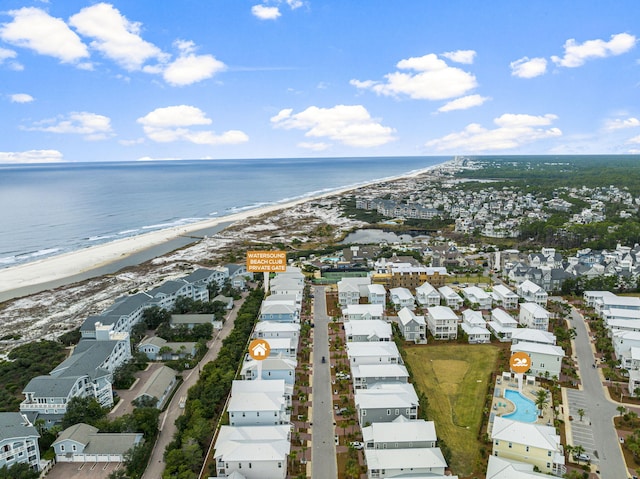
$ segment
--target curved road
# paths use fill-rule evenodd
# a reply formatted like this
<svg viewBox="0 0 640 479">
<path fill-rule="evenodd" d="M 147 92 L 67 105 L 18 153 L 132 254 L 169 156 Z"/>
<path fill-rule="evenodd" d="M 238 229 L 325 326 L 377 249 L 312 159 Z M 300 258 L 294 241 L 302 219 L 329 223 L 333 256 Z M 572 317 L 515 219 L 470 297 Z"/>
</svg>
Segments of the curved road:
<svg viewBox="0 0 640 479">
<path fill-rule="evenodd" d="M 326 312 L 326 300 L 324 287 L 314 287 L 314 305 L 313 360 L 313 380 L 312 389 L 313 393 L 312 444 L 312 479 L 334 479 L 338 477 L 335 444 L 334 440 L 335 430 L 333 423 L 331 380 L 328 335 L 328 327 L 330 320 Z M 326 357 L 326 363 L 322 363 L 321 358 Z"/>
</svg>

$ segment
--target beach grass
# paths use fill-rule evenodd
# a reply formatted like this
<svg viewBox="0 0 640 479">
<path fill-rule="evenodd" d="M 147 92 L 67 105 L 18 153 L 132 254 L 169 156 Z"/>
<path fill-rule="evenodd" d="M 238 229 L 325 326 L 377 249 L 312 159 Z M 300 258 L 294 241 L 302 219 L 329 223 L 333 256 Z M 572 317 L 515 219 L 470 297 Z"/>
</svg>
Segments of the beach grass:
<svg viewBox="0 0 640 479">
<path fill-rule="evenodd" d="M 492 345 L 448 344 L 406 347 L 406 360 L 411 369 L 415 386 L 428 397 L 427 416 L 435 422 L 438 438 L 443 440 L 451 451 L 452 455 L 450 466 L 454 473 L 462 477 L 481 472 L 479 465 L 483 463 L 479 449 L 488 446 L 479 439 L 484 407 L 484 399 L 488 393 L 490 375 L 496 368 L 500 348 Z"/>
</svg>

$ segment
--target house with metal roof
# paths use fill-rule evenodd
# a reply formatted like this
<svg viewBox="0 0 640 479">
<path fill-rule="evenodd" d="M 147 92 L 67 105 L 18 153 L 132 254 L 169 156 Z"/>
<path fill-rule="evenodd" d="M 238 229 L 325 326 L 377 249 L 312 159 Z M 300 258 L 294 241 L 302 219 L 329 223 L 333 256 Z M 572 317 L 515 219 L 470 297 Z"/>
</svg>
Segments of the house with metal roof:
<svg viewBox="0 0 640 479">
<path fill-rule="evenodd" d="M 346 342 L 346 350 L 351 366 L 367 364 L 402 364 L 403 362 L 399 351 L 395 343 L 391 342 Z"/>
<path fill-rule="evenodd" d="M 417 344 L 427 344 L 426 324 L 425 317 L 417 315 L 407 307 L 403 307 L 398 313 L 398 324 L 400 332 L 406 341 L 411 341 Z"/>
<path fill-rule="evenodd" d="M 354 389 L 365 389 L 379 383 L 407 383 L 409 376 L 408 370 L 404 365 L 396 364 L 372 364 L 366 365 L 353 365 L 351 368 L 351 375 L 353 379 Z"/>
<path fill-rule="evenodd" d="M 441 297 L 444 302 L 444 305 L 452 309 L 457 310 L 461 308 L 463 304 L 463 298 L 450 287 L 448 286 L 443 286 L 437 289 Z"/>
<path fill-rule="evenodd" d="M 555 345 L 556 343 L 556 337 L 552 332 L 528 328 L 517 328 L 512 332 L 511 337 L 512 344 L 517 344 L 520 342 L 524 342 Z"/>
<path fill-rule="evenodd" d="M 400 310 L 405 307 L 411 310 L 415 309 L 415 299 L 408 288 L 402 287 L 395 288 L 391 288 L 389 292 L 390 300 L 396 310 Z"/>
<path fill-rule="evenodd" d="M 83 338 L 95 339 L 96 335 L 96 327 L 98 324 L 102 326 L 108 326 L 113 332 L 130 332 L 132 327 L 143 319 L 144 310 L 151 306 L 152 297 L 146 293 L 136 293 L 136 294 L 119 298 L 110 306 L 99 315 L 89 316 L 80 327 L 80 331 Z"/>
<path fill-rule="evenodd" d="M 418 398 L 413 385 L 409 383 L 377 383 L 365 389 L 356 389 L 354 395 L 354 399 L 360 425 L 363 426 L 368 423 L 385 422 L 391 422 L 403 415 L 406 419 L 416 419 L 419 405 Z"/>
<path fill-rule="evenodd" d="M 384 317 L 384 306 L 381 304 L 348 304 L 342 310 L 342 314 L 345 321 L 359 321 L 382 320 Z"/>
<path fill-rule="evenodd" d="M 287 323 L 298 322 L 300 321 L 299 310 L 295 307 L 290 305 L 274 302 L 262 302 L 259 316 L 259 320 L 262 321 L 287 322 Z"/>
<path fill-rule="evenodd" d="M 299 339 L 300 331 L 300 324 L 293 322 L 260 321 L 255 325 L 252 335 L 253 338 L 271 339 L 272 338 L 290 338 L 297 341 Z"/>
<path fill-rule="evenodd" d="M 346 341 L 351 342 L 378 342 L 380 341 L 387 342 L 392 340 L 392 332 L 391 325 L 385 321 L 379 320 L 357 321 L 345 321 L 343 324 L 345 332 Z"/>
<path fill-rule="evenodd" d="M 446 462 L 440 448 L 415 448 L 413 449 L 364 449 L 364 455 L 368 470 L 367 478 L 372 479 L 396 478 L 405 476 L 409 471 L 411 475 L 406 477 L 426 479 L 457 479 L 457 476 L 445 476 Z"/>
<path fill-rule="evenodd" d="M 534 465 L 501 457 L 489 456 L 486 477 L 486 479 L 548 479 L 549 475 L 534 471 Z"/>
<path fill-rule="evenodd" d="M 33 469 L 37 471 L 40 469 L 40 456 L 38 442 L 39 434 L 37 430 L 24 414 L 16 412 L 0 412 L 0 468 L 5 466 L 9 468 L 16 464 L 26 463 Z"/>
<path fill-rule="evenodd" d="M 55 453 L 57 462 L 88 462 L 92 463 L 103 462 L 124 462 L 131 450 L 143 440 L 143 433 L 100 433 L 97 428 L 80 422 L 62 431 L 52 445 Z"/>
<path fill-rule="evenodd" d="M 386 296 L 387 292 L 384 286 L 380 284 L 371 284 L 367 286 L 368 300 L 369 304 L 375 304 L 386 305 Z"/>
<path fill-rule="evenodd" d="M 428 308 L 426 318 L 427 322 L 427 326 L 434 338 L 439 340 L 456 339 L 457 337 L 458 325 L 458 318 L 454 311 L 450 307 L 444 306 L 436 306 Z"/>
<path fill-rule="evenodd" d="M 489 328 L 496 337 L 502 342 L 507 342 L 511 341 L 512 335 L 518 327 L 518 322 L 507 312 L 500 308 L 494 308 L 491 312 L 491 319 L 487 323 Z"/>
<path fill-rule="evenodd" d="M 558 346 L 546 344 L 523 342 L 517 344 L 513 344 L 510 349 L 512 355 L 516 352 L 525 352 L 531 357 L 531 366 L 528 374 L 537 376 L 554 377 L 559 378 L 561 369 L 562 361 L 565 355 L 564 350 Z"/>
<path fill-rule="evenodd" d="M 227 409 L 230 426 L 257 426 L 290 424 L 290 414 L 287 409 L 291 404 L 292 388 L 286 384 L 284 380 L 276 379 L 264 381 L 233 381 L 231 393 Z"/>
<path fill-rule="evenodd" d="M 426 421 L 422 419 L 409 420 L 402 415 L 392 422 L 376 422 L 362 428 L 363 440 L 366 449 L 398 449 L 431 448 L 436 447 L 437 441 L 435 426 L 434 421 Z"/>
<path fill-rule="evenodd" d="M 519 300 L 519 296 L 509 288 L 501 284 L 497 284 L 493 288 L 492 294 L 496 303 L 500 305 L 506 309 L 516 309 L 518 305 Z"/>
<path fill-rule="evenodd" d="M 519 319 L 519 324 L 525 327 L 547 331 L 549 327 L 549 313 L 541 306 L 536 303 L 530 302 L 520 304 Z"/>
<path fill-rule="evenodd" d="M 472 286 L 461 289 L 464 298 L 468 300 L 470 304 L 477 305 L 477 309 L 491 309 L 492 305 L 492 298 L 491 294 L 476 286 Z"/>
<path fill-rule="evenodd" d="M 428 282 L 422 283 L 422 285 L 415 289 L 415 293 L 416 301 L 423 307 L 429 307 L 436 306 L 440 305 L 441 296 L 438 290 Z"/>
<path fill-rule="evenodd" d="M 516 289 L 518 296 L 522 298 L 527 302 L 534 302 L 538 304 L 543 307 L 546 307 L 548 299 L 548 293 L 540 286 L 536 284 L 529 280 L 525 280 L 518 285 Z"/>
<path fill-rule="evenodd" d="M 462 323 L 459 325 L 467 336 L 469 344 L 474 344 L 489 343 L 491 334 L 487 328 L 486 323 L 481 312 L 468 309 L 463 311 L 462 316 Z"/>
<path fill-rule="evenodd" d="M 283 357 L 269 357 L 265 359 L 258 361 L 254 359 L 250 358 L 244 361 L 240 374 L 240 379 L 248 381 L 258 379 L 259 375 L 261 379 L 266 380 L 279 379 L 284 380 L 287 385 L 292 386 L 295 381 L 295 370 L 297 366 L 297 361 L 295 358 Z"/>
</svg>

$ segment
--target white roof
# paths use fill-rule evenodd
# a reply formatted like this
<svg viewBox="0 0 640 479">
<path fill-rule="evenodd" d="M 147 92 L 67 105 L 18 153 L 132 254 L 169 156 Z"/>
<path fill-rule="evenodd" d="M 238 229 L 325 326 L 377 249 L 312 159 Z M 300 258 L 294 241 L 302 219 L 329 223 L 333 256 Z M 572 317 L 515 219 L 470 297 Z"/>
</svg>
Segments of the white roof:
<svg viewBox="0 0 640 479">
<path fill-rule="evenodd" d="M 394 288 L 390 289 L 390 292 L 391 296 L 396 296 L 400 300 L 408 300 L 413 299 L 413 295 L 411 293 L 409 289 L 402 287 L 396 287 L 398 288 Z"/>
<path fill-rule="evenodd" d="M 447 286 L 443 286 L 438 289 L 438 290 L 443 297 L 446 298 L 450 298 L 452 297 L 459 300 L 463 300 L 462 299 L 451 287 Z"/>
<path fill-rule="evenodd" d="M 635 309 L 640 309 L 640 298 L 636 297 L 617 296 L 613 294 L 610 296 L 603 296 L 601 300 L 604 305 L 611 305 L 631 307 Z"/>
<path fill-rule="evenodd" d="M 640 319 L 606 319 L 607 327 L 613 330 L 618 330 L 623 329 L 629 330 L 636 329 L 640 330 Z"/>
<path fill-rule="evenodd" d="M 520 309 L 525 310 L 532 314 L 536 317 L 542 317 L 549 318 L 549 313 L 543 307 L 536 303 L 530 302 L 520 304 Z"/>
<path fill-rule="evenodd" d="M 399 469 L 410 470 L 412 469 L 419 474 L 421 469 L 436 468 L 446 468 L 447 464 L 441 452 L 440 448 L 414 448 L 410 449 L 364 449 L 366 463 L 369 470 L 376 469 L 380 470 L 383 469 L 392 470 Z"/>
<path fill-rule="evenodd" d="M 517 287 L 522 290 L 522 291 L 530 294 L 534 294 L 543 289 L 538 285 L 529 280 L 526 280 Z"/>
<path fill-rule="evenodd" d="M 295 305 L 297 302 L 297 295 L 293 294 L 272 294 L 264 298 L 263 302 L 286 304 L 290 304 Z"/>
<path fill-rule="evenodd" d="M 370 337 L 375 335 L 379 338 L 391 338 L 392 334 L 391 325 L 385 321 L 379 320 L 357 321 L 345 321 L 344 323 L 345 332 L 347 336 L 365 336 Z"/>
<path fill-rule="evenodd" d="M 244 381 L 238 380 L 234 380 L 232 384 L 232 389 L 228 407 L 228 411 L 232 412 L 239 411 L 278 411 L 284 408 L 285 402 L 285 382 L 280 378 L 275 380 Z"/>
<path fill-rule="evenodd" d="M 291 290 L 302 291 L 304 286 L 299 282 L 293 279 L 285 278 L 281 278 L 283 279 L 275 280 L 270 283 L 270 290 Z"/>
<path fill-rule="evenodd" d="M 288 304 L 284 304 L 277 302 L 263 302 L 261 305 L 261 309 L 260 314 L 264 315 L 269 314 L 289 314 L 295 316 L 297 312 L 297 308 L 293 305 Z"/>
<path fill-rule="evenodd" d="M 337 283 L 338 291 L 341 292 L 345 292 L 349 291 L 356 292 L 360 293 L 360 286 L 366 286 L 371 284 L 371 277 L 352 277 L 350 278 L 343 278 Z"/>
<path fill-rule="evenodd" d="M 409 383 L 377 383 L 366 389 L 356 389 L 354 399 L 356 406 L 360 409 L 371 409 L 396 408 L 403 409 L 418 406 L 418 398 L 413 385 Z"/>
<path fill-rule="evenodd" d="M 612 332 L 612 336 L 616 339 L 620 339 L 634 341 L 639 341 L 640 339 L 640 332 L 636 331 L 619 330 L 615 330 L 613 331 Z"/>
<path fill-rule="evenodd" d="M 490 334 L 489 330 L 485 327 L 481 326 L 471 326 L 467 323 L 463 323 L 462 322 L 461 327 L 466 334 L 470 336 L 481 335 L 485 335 L 489 336 Z"/>
<path fill-rule="evenodd" d="M 412 321 L 414 321 L 420 325 L 426 325 L 424 316 L 418 316 L 414 314 L 411 310 L 404 306 L 398 313 L 398 318 L 401 324 L 405 326 Z"/>
<path fill-rule="evenodd" d="M 612 307 L 607 309 L 603 311 L 603 315 L 617 319 L 624 320 L 633 320 L 640 319 L 640 311 L 636 310 L 632 310 Z"/>
<path fill-rule="evenodd" d="M 215 446 L 215 457 L 231 462 L 262 461 L 285 461 L 290 451 L 289 433 L 290 425 L 278 425 L 276 426 L 221 426 Z"/>
<path fill-rule="evenodd" d="M 497 333 L 510 333 L 512 334 L 517 328 L 515 324 L 513 325 L 508 325 L 504 326 L 501 324 L 495 321 L 489 321 L 487 324 L 491 329 Z"/>
<path fill-rule="evenodd" d="M 386 290 L 384 286 L 380 284 L 371 284 L 367 286 L 367 287 L 370 293 L 372 293 L 380 295 L 386 295 Z"/>
<path fill-rule="evenodd" d="M 470 286 L 472 287 L 463 288 L 462 290 L 464 294 L 468 297 L 470 296 L 474 297 L 478 299 L 483 299 L 485 300 L 490 298 L 490 296 L 487 292 L 480 288 L 476 286 Z"/>
<path fill-rule="evenodd" d="M 467 325 L 474 326 L 485 327 L 486 323 L 483 316 L 481 312 L 470 309 L 467 309 L 462 312 L 463 322 L 469 324 Z"/>
<path fill-rule="evenodd" d="M 509 327 L 510 324 L 513 327 L 517 327 L 518 323 L 512 316 L 503 310 L 499 308 L 494 308 L 491 313 L 492 319 L 504 326 Z"/>
<path fill-rule="evenodd" d="M 436 320 L 458 320 L 458 318 L 454 311 L 448 306 L 436 306 L 427 308 L 428 315 L 429 315 Z"/>
<path fill-rule="evenodd" d="M 293 349 L 297 349 L 297 338 L 277 338 L 263 338 L 269 345 L 271 350 Z"/>
<path fill-rule="evenodd" d="M 387 442 L 409 442 L 436 441 L 437 439 L 434 422 L 421 419 L 415 420 L 395 421 L 387 423 L 374 423 L 367 427 L 362 428 L 364 442 L 372 442 L 376 443 Z"/>
<path fill-rule="evenodd" d="M 263 370 L 269 370 L 273 371 L 280 370 L 295 370 L 297 364 L 297 360 L 291 358 L 269 357 L 260 361 L 252 359 L 244 362 L 242 368 L 242 373 L 252 369 L 256 369 L 260 363 Z"/>
<path fill-rule="evenodd" d="M 377 356 L 384 357 L 388 356 L 395 357 L 400 357 L 400 354 L 396 345 L 394 342 L 346 342 L 348 358 L 356 357 L 371 356 Z"/>
<path fill-rule="evenodd" d="M 503 297 L 517 297 L 517 294 L 516 294 L 511 290 L 505 286 L 501 284 L 493 286 L 493 290 L 494 292 Z"/>
<path fill-rule="evenodd" d="M 525 423 L 497 416 L 494 419 L 493 427 L 491 436 L 492 440 L 499 440 L 528 446 L 545 450 L 558 451 L 560 447 L 560 436 L 556 434 L 555 427 L 532 423 Z"/>
<path fill-rule="evenodd" d="M 543 343 L 555 345 L 556 343 L 556 337 L 553 333 L 546 331 L 528 328 L 518 328 L 513 331 L 512 335 L 512 339 L 515 339 L 519 341 L 525 341 L 530 342 Z"/>
<path fill-rule="evenodd" d="M 293 323 L 274 321 L 259 321 L 256 325 L 254 331 L 255 332 L 296 332 L 300 331 L 300 323 Z"/>
<path fill-rule="evenodd" d="M 548 344 L 544 344 L 525 342 L 520 342 L 511 346 L 511 351 L 514 352 L 520 351 L 528 353 L 532 353 L 545 354 L 547 355 L 564 357 L 565 355 L 564 351 L 561 347 L 553 345 Z"/>
<path fill-rule="evenodd" d="M 534 472 L 534 465 L 510 460 L 504 458 L 490 455 L 489 457 L 486 478 L 487 479 L 536 479 L 549 478 L 550 476 L 545 474 Z"/>
<path fill-rule="evenodd" d="M 636 347 L 631 347 L 630 350 L 630 356 L 632 360 L 636 361 L 640 360 L 640 348 Z"/>
<path fill-rule="evenodd" d="M 358 377 L 361 378 L 390 378 L 401 377 L 408 378 L 409 374 L 407 369 L 405 366 L 397 364 L 375 364 L 371 365 L 364 365 L 352 366 L 351 371 L 354 378 Z"/>
<path fill-rule="evenodd" d="M 343 310 L 343 315 L 362 315 L 368 313 L 373 316 L 383 316 L 384 306 L 381 304 L 351 304 L 346 306 Z"/>
<path fill-rule="evenodd" d="M 434 293 L 438 294 L 438 292 L 434 286 L 427 282 L 425 282 L 417 288 L 416 289 L 416 294 L 420 293 L 426 295 L 431 294 L 429 293 Z"/>
</svg>

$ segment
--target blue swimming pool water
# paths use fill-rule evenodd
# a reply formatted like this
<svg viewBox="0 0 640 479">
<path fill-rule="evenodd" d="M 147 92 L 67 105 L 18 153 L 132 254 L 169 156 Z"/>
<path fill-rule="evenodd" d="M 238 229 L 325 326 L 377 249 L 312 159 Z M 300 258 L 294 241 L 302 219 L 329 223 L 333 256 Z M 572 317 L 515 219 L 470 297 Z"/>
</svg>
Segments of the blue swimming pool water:
<svg viewBox="0 0 640 479">
<path fill-rule="evenodd" d="M 512 413 L 502 416 L 505 418 L 516 420 L 522 422 L 527 422 L 532 423 L 537 421 L 537 409 L 534 402 L 520 394 L 519 392 L 512 390 L 505 390 L 505 398 L 513 402 L 517 409 Z"/>
</svg>

